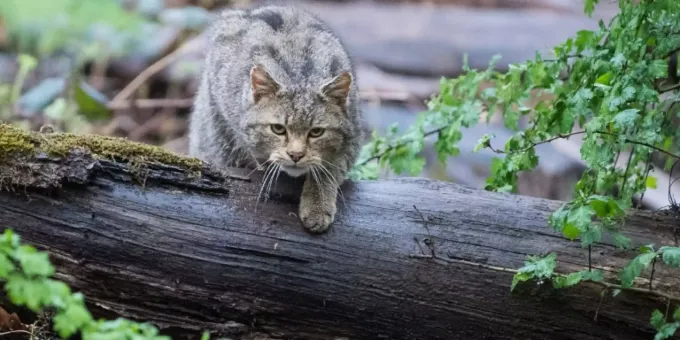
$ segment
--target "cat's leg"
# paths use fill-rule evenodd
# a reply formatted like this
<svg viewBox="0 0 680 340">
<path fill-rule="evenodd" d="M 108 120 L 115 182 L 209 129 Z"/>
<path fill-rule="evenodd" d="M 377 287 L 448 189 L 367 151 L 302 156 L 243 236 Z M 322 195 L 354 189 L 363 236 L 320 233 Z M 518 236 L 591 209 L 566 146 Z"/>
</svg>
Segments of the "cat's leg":
<svg viewBox="0 0 680 340">
<path fill-rule="evenodd" d="M 303 188 L 300 200 L 299 215 L 304 227 L 313 232 L 321 233 L 327 230 L 335 220 L 338 187 L 344 180 L 344 173 L 339 171 L 325 170 L 317 169 L 316 171 L 308 173 Z"/>
</svg>

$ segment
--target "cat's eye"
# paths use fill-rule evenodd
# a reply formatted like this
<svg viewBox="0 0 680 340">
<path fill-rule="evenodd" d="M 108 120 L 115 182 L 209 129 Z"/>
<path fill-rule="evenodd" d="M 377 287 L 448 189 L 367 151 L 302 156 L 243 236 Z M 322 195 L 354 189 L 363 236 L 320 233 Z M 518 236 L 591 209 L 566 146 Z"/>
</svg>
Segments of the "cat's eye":
<svg viewBox="0 0 680 340">
<path fill-rule="evenodd" d="M 275 134 L 282 135 L 286 133 L 286 130 L 284 126 L 280 124 L 272 124 L 271 127 L 271 129 Z"/>
<path fill-rule="evenodd" d="M 313 138 L 320 137 L 325 131 L 325 129 L 321 128 L 314 128 L 309 131 L 309 136 Z"/>
</svg>

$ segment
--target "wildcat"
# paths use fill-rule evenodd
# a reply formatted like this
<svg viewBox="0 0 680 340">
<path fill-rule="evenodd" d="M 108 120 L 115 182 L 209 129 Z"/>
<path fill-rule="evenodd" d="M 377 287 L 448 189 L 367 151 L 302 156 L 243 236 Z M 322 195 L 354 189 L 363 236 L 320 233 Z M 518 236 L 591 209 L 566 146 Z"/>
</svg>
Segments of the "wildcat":
<svg viewBox="0 0 680 340">
<path fill-rule="evenodd" d="M 357 158 L 361 137 L 359 101 L 355 75 L 350 57 L 338 37 L 321 21 L 306 11 L 293 7 L 269 5 L 247 10 L 227 9 L 213 25 L 201 80 L 189 124 L 189 155 L 220 167 L 266 168 L 262 188 L 269 182 L 277 180 L 281 171 L 293 177 L 305 176 L 300 202 L 298 215 L 304 227 L 313 232 L 325 232 L 335 220 L 337 191 Z"/>
</svg>

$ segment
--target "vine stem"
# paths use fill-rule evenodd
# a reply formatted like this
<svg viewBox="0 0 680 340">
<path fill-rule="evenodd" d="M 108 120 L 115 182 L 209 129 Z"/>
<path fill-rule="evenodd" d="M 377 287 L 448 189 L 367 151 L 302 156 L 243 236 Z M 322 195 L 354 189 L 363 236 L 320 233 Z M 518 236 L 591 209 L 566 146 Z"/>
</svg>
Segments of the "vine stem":
<svg viewBox="0 0 680 340">
<path fill-rule="evenodd" d="M 604 299 L 609 289 L 608 287 L 604 287 L 601 292 L 600 294 L 600 298 L 594 317 L 594 321 L 597 321 L 600 309 Z"/>
<path fill-rule="evenodd" d="M 603 281 L 587 281 L 602 286 L 607 289 L 614 289 L 652 295 L 672 301 L 680 302 L 680 297 L 669 294 L 656 290 L 650 290 L 646 288 L 630 287 L 625 287 L 619 284 L 611 283 Z M 497 271 L 512 273 L 519 273 L 519 270 L 510 268 L 483 264 L 465 260 L 455 259 L 449 257 L 445 262 L 451 262 L 469 265 L 481 268 Z M 555 273 L 552 275 L 565 277 L 567 275 Z"/>
<path fill-rule="evenodd" d="M 382 152 L 376 155 L 369 158 L 358 164 L 360 166 L 362 166 L 372 161 L 380 158 L 390 151 L 398 147 L 407 144 L 405 143 L 414 142 L 412 141 L 408 141 L 408 142 L 401 144 L 393 145 L 389 146 Z M 424 134 L 424 138 L 438 133 L 442 131 L 447 128 L 448 128 L 448 124 L 446 126 L 435 129 Z"/>
<path fill-rule="evenodd" d="M 551 138 L 537 142 L 526 148 L 510 152 L 505 152 L 505 151 L 493 148 L 489 143 L 488 147 L 494 152 L 500 154 L 507 154 L 524 152 L 539 145 L 551 142 L 558 139 L 565 139 L 577 135 L 585 134 L 588 131 L 579 131 L 566 134 L 560 134 Z M 680 159 L 680 155 L 673 153 L 647 143 L 629 139 L 625 139 L 625 142 L 648 147 L 673 158 Z M 368 158 L 357 165 L 359 166 L 363 166 L 371 161 L 379 159 L 392 150 L 413 141 L 408 141 L 405 143 L 388 146 L 385 150 L 374 156 Z M 438 133 L 449 127 L 447 126 L 449 125 L 432 130 L 426 133 L 422 136 L 427 137 Z M 615 134 L 603 131 L 594 131 L 594 133 L 612 136 L 618 136 Z"/>
<path fill-rule="evenodd" d="M 652 287 L 655 271 L 655 266 L 657 259 L 655 256 L 654 259 L 652 261 L 652 265 L 650 277 L 649 282 L 649 289 L 650 291 L 654 288 Z"/>
<path fill-rule="evenodd" d="M 657 92 L 662 93 L 669 92 L 675 90 L 680 89 L 680 83 L 674 85 L 664 89 L 661 89 Z"/>
</svg>

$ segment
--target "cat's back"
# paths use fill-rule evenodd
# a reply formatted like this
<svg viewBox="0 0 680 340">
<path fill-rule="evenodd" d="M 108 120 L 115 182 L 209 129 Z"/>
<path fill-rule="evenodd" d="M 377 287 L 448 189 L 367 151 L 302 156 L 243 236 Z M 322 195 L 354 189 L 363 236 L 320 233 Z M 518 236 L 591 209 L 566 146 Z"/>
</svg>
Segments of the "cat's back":
<svg viewBox="0 0 680 340">
<path fill-rule="evenodd" d="M 352 71 L 351 60 L 342 42 L 324 22 L 305 10 L 292 6 L 267 5 L 246 10 L 227 10 L 222 13 L 212 28 L 211 48 L 217 58 L 244 70 L 251 67 L 255 63 L 261 64 L 277 78 L 299 84 L 335 76 L 342 71 Z"/>
</svg>

